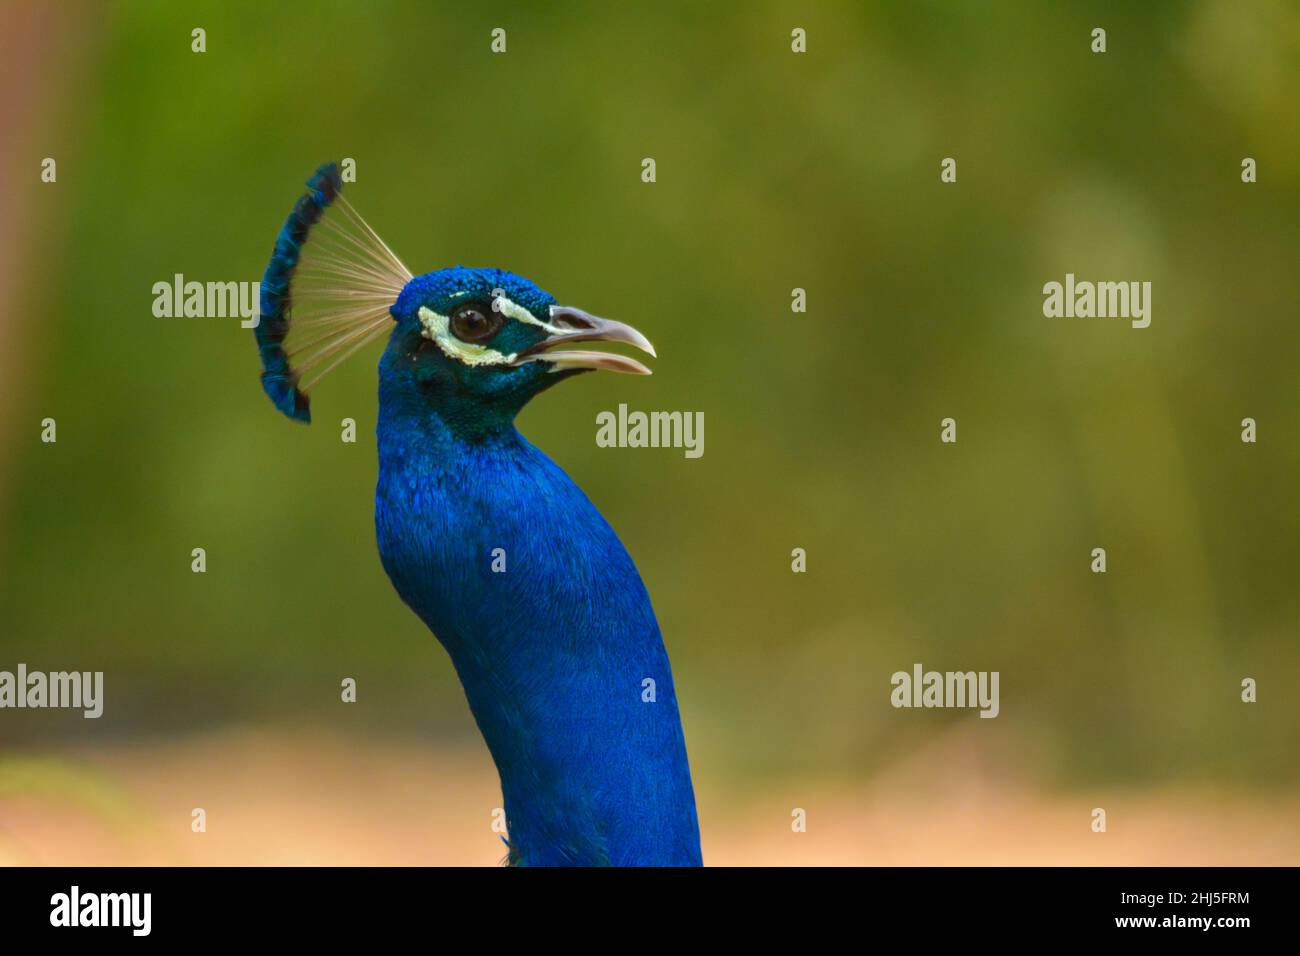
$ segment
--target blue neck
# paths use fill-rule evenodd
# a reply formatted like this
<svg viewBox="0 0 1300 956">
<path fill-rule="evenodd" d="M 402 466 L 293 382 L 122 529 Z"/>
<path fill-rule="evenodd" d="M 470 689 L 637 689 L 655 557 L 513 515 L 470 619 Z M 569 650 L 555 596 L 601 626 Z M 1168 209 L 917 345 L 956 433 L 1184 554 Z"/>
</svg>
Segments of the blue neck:
<svg viewBox="0 0 1300 956">
<path fill-rule="evenodd" d="M 501 777 L 512 862 L 527 864 L 699 865 L 698 827 L 688 763 L 669 662 L 646 590 L 626 550 L 598 511 L 561 469 L 519 434 L 511 423 L 466 438 L 416 396 L 381 376 L 376 523 L 382 561 L 397 591 L 446 646 Z"/>
</svg>

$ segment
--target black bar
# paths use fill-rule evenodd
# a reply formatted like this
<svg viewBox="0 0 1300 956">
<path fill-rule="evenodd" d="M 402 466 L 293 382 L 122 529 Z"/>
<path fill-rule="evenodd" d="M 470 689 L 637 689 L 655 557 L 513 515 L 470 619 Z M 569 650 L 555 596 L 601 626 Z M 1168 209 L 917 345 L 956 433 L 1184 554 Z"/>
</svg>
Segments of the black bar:
<svg viewBox="0 0 1300 956">
<path fill-rule="evenodd" d="M 299 944 L 379 940 L 418 930 L 427 943 L 451 945 L 461 932 L 486 943 L 554 939 L 567 930 L 586 938 L 595 928 L 627 929 L 629 941 L 666 932 L 665 924 L 680 920 L 726 930 L 729 939 L 770 939 L 773 934 L 818 937 L 831 930 L 884 940 L 902 932 L 931 942 L 947 938 L 975 941 L 1128 937 L 1180 946 L 1197 938 L 1230 944 L 1257 930 L 1280 932 L 1287 928 L 1296 885 L 1294 869 L 1172 868 L 1079 868 L 578 870 L 293 868 L 39 868 L 0 871 L 0 928 L 7 943 L 31 938 L 48 944 L 75 934 L 79 943 L 152 939 L 169 943 L 283 941 Z M 53 926 L 50 919 L 69 915 L 74 885 L 86 915 L 99 912 L 100 894 L 149 893 L 149 934 L 136 936 L 131 924 L 143 929 L 143 909 L 125 910 L 120 896 L 109 903 L 123 914 L 117 927 Z M 70 904 L 58 915 L 58 893 Z"/>
</svg>

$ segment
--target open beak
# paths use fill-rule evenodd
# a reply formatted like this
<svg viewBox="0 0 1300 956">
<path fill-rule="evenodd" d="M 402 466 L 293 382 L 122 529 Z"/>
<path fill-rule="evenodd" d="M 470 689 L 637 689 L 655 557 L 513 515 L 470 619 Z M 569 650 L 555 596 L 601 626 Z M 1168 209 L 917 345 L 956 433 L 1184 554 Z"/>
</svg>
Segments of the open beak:
<svg viewBox="0 0 1300 956">
<path fill-rule="evenodd" d="M 567 331 L 554 334 L 519 353 L 512 364 L 517 365 L 533 361 L 547 362 L 556 371 L 567 369 L 602 369 L 630 374 L 651 375 L 651 370 L 637 360 L 616 353 L 587 350 L 573 350 L 553 351 L 558 347 L 581 342 L 621 342 L 633 345 L 652 356 L 656 356 L 655 349 L 647 338 L 634 328 L 623 323 L 595 316 L 577 308 L 552 305 L 549 310 L 551 325 Z"/>
</svg>

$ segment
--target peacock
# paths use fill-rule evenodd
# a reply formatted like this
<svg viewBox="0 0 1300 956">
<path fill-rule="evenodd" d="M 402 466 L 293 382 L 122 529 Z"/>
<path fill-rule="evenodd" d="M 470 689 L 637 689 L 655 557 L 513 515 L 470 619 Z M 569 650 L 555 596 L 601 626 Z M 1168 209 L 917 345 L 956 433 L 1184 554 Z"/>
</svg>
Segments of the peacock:
<svg viewBox="0 0 1300 956">
<path fill-rule="evenodd" d="M 625 355 L 569 346 L 595 342 L 625 343 L 655 356 L 647 337 L 628 325 L 563 305 L 528 279 L 500 269 L 456 267 L 414 276 L 343 196 L 339 163 L 326 163 L 313 174 L 278 235 L 260 290 L 260 319 L 255 328 L 265 391 L 281 413 L 310 422 L 309 389 L 331 369 L 387 332 L 387 344 L 379 361 L 375 522 L 379 556 L 395 591 L 444 645 L 499 774 L 506 822 L 506 862 L 512 865 L 700 865 L 702 860 L 692 780 L 670 664 L 646 587 L 619 537 L 576 483 L 516 429 L 515 417 L 530 399 L 559 382 L 596 369 L 648 376 L 647 366 Z"/>
</svg>

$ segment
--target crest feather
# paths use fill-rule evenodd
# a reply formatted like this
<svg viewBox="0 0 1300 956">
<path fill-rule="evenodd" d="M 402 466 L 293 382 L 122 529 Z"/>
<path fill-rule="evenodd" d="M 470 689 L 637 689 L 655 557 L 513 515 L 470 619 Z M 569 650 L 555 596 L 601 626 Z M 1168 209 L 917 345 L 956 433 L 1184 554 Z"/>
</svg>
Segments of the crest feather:
<svg viewBox="0 0 1300 956">
<path fill-rule="evenodd" d="M 255 333 L 264 370 L 261 377 L 263 387 L 277 408 L 291 418 L 310 422 L 309 388 L 351 355 L 383 334 L 390 318 L 389 310 L 413 275 L 342 195 L 343 184 L 338 163 L 323 164 L 307 182 L 307 192 L 298 200 L 281 229 L 261 284 L 261 317 Z"/>
</svg>

